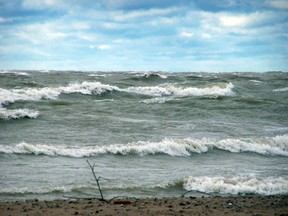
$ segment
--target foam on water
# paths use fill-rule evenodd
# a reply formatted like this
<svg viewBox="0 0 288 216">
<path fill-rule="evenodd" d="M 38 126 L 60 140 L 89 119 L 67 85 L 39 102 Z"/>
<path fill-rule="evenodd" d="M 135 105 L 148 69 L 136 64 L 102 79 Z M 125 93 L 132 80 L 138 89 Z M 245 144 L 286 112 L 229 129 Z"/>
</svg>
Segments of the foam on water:
<svg viewBox="0 0 288 216">
<path fill-rule="evenodd" d="M 152 78 L 154 77 L 163 79 L 167 79 L 168 77 L 167 75 L 159 73 L 153 72 L 147 72 L 139 74 L 138 73 L 134 76 L 136 77 L 141 78 Z"/>
<path fill-rule="evenodd" d="M 1 188 L 0 190 L 0 194 L 43 194 L 54 193 L 69 192 L 88 188 L 88 186 L 84 185 L 69 185 L 54 187 L 49 187 L 47 184 L 46 186 L 40 187 L 23 187 Z"/>
<path fill-rule="evenodd" d="M 23 142 L 13 146 L 9 145 L 0 145 L 0 153 L 17 154 L 28 154 L 57 156 L 80 157 L 92 156 L 102 154 L 114 154 L 125 155 L 134 154 L 143 156 L 147 155 L 162 154 L 166 154 L 172 156 L 182 156 L 187 157 L 194 153 L 198 153 L 198 154 L 206 152 L 215 148 L 235 153 L 246 152 L 252 152 L 264 155 L 271 155 L 288 156 L 288 135 L 281 136 L 252 139 L 225 139 L 221 140 L 203 139 L 194 139 L 190 138 L 180 139 L 164 139 L 159 142 L 140 141 L 135 143 L 121 144 L 116 144 L 104 146 L 94 146 L 74 147 L 62 145 L 52 145 L 36 144 L 36 145 Z"/>
<path fill-rule="evenodd" d="M 274 92 L 284 92 L 288 91 L 288 87 L 284 87 L 286 88 L 275 89 Z"/>
<path fill-rule="evenodd" d="M 275 177 L 271 176 L 265 177 L 261 177 L 253 175 L 249 175 L 247 176 L 228 177 L 218 176 L 189 176 L 178 180 L 162 181 L 160 182 L 125 184 L 118 182 L 112 185 L 102 185 L 102 189 L 109 190 L 137 190 L 145 188 L 146 189 L 167 189 L 176 187 L 183 188 L 188 191 L 192 191 L 215 194 L 231 194 L 235 195 L 244 194 L 256 194 L 265 195 L 288 194 L 288 176 L 284 177 Z M 72 184 L 67 185 L 57 186 L 50 185 L 22 187 L 10 187 L 6 188 L 4 187 L 0 189 L 0 193 L 8 195 L 19 194 L 38 194 L 61 193 L 67 193 L 75 191 L 80 191 L 95 190 L 95 184 L 88 184 L 86 185 Z"/>
<path fill-rule="evenodd" d="M 143 94 L 144 95 L 159 97 L 162 96 L 169 96 L 173 95 L 178 96 L 196 96 L 215 95 L 226 96 L 230 96 L 234 94 L 232 90 L 235 86 L 231 83 L 230 83 L 223 87 L 218 85 L 217 85 L 210 87 L 199 88 L 195 87 L 177 87 L 173 85 L 167 86 L 146 86 L 142 87 L 142 86 L 131 87 L 127 88 L 127 91 L 131 93 Z"/>
<path fill-rule="evenodd" d="M 85 81 L 81 83 L 76 83 L 70 84 L 66 87 L 60 87 L 59 89 L 61 93 L 67 93 L 65 94 L 76 93 L 80 93 L 85 95 L 85 94 L 89 95 L 94 94 L 99 95 L 105 92 L 110 91 L 117 90 L 115 91 L 120 91 L 120 89 L 118 87 L 109 85 L 107 84 L 103 84 L 100 82 L 89 82 Z"/>
<path fill-rule="evenodd" d="M 0 108 L 0 119 L 10 120 L 11 119 L 18 119 L 27 117 L 28 118 L 37 118 L 39 114 L 39 112 L 37 111 L 26 109 L 19 109 L 9 110 L 4 108 Z"/>
<path fill-rule="evenodd" d="M 12 74 L 22 76 L 29 76 L 29 74 L 25 72 L 18 71 L 14 71 L 0 70 L 0 73 L 5 74 Z"/>
<path fill-rule="evenodd" d="M 192 190 L 199 191 L 207 193 L 228 194 L 256 194 L 267 195 L 284 194 L 288 194 L 288 177 L 257 177 L 253 176 L 241 177 L 222 177 L 194 176 L 190 176 L 185 178 L 183 187 L 187 190 Z"/>
<path fill-rule="evenodd" d="M 60 87 L 28 88 L 16 89 L 11 89 L 11 90 L 0 88 L 0 107 L 13 103 L 20 100 L 29 101 L 38 101 L 42 99 L 55 100 L 62 94 L 72 94 L 77 93 L 85 95 L 100 95 L 106 92 L 116 91 L 121 92 L 125 92 L 129 93 L 146 95 L 155 97 L 170 96 L 201 96 L 210 95 L 225 96 L 229 96 L 233 95 L 233 84 L 231 83 L 222 86 L 217 85 L 209 87 L 202 88 L 190 87 L 177 87 L 173 85 L 161 86 L 135 86 L 122 89 L 116 86 L 105 84 L 100 83 L 102 82 L 89 82 L 85 81 L 81 83 L 70 83 L 68 86 Z M 155 99 L 157 101 L 146 101 L 143 103 L 163 103 L 166 101 Z"/>
<path fill-rule="evenodd" d="M 2 106 L 21 100 L 33 101 L 37 101 L 42 99 L 46 99 L 55 100 L 59 97 L 59 95 L 63 93 L 65 94 L 80 93 L 85 95 L 89 95 L 94 94 L 99 95 L 105 92 L 110 91 L 116 90 L 120 91 L 119 87 L 103 84 L 99 82 L 85 82 L 80 83 L 72 83 L 67 86 L 63 87 L 53 87 L 35 88 L 31 88 L 15 89 L 9 90 L 0 88 L 0 106 L 4 107 Z"/>
</svg>

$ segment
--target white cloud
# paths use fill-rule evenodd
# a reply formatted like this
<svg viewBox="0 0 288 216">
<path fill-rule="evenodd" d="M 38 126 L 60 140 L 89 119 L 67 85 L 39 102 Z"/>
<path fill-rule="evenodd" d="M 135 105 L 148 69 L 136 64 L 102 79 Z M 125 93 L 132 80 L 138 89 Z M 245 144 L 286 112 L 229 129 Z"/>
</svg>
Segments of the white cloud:
<svg viewBox="0 0 288 216">
<path fill-rule="evenodd" d="M 52 7 L 57 5 L 62 1 L 56 0 L 24 0 L 22 3 L 22 7 L 28 9 L 43 9 L 48 7 Z"/>
<path fill-rule="evenodd" d="M 86 33 L 78 32 L 74 34 L 73 35 L 73 36 L 78 38 L 82 40 L 91 42 L 96 40 L 97 38 L 97 36 L 96 35 L 91 33 Z"/>
<path fill-rule="evenodd" d="M 138 10 L 130 12 L 126 12 L 120 11 L 115 12 L 113 17 L 114 17 L 115 20 L 120 21 L 130 20 L 143 17 L 147 17 L 162 16 L 166 15 L 179 11 L 179 8 L 173 7 L 174 8 L 156 9 L 142 10 Z"/>
<path fill-rule="evenodd" d="M 219 17 L 219 21 L 222 26 L 233 27 L 239 27 L 254 26 L 259 24 L 270 18 L 271 18 L 271 14 L 266 13 L 254 12 L 256 13 L 237 15 L 222 15 Z"/>
<path fill-rule="evenodd" d="M 210 34 L 208 33 L 207 32 L 206 34 L 205 32 L 201 34 L 201 37 L 205 39 L 210 39 L 214 37 Z"/>
<path fill-rule="evenodd" d="M 268 5 L 269 5 L 275 8 L 280 9 L 288 9 L 288 1 L 286 0 L 269 0 L 267 1 Z"/>
<path fill-rule="evenodd" d="M 174 17 L 158 17 L 156 18 L 149 23 L 153 26 L 155 26 L 170 25 L 172 25 L 176 23 L 177 22 L 179 21 Z"/>
<path fill-rule="evenodd" d="M 76 22 L 72 24 L 72 28 L 74 28 L 76 30 L 86 30 L 90 29 L 90 25 L 84 22 Z"/>
<path fill-rule="evenodd" d="M 214 36 L 221 35 L 226 35 L 230 33 L 245 35 L 253 35 L 258 34 L 264 30 L 272 21 L 278 18 L 274 13 L 270 11 L 271 12 L 256 12 L 248 14 L 237 14 L 237 15 L 230 13 L 218 13 L 204 12 L 200 13 L 198 17 L 201 21 L 200 25 L 202 33 L 207 33 Z"/>
<path fill-rule="evenodd" d="M 219 20 L 221 24 L 221 25 L 231 27 L 238 27 L 247 26 L 245 25 L 249 24 L 249 17 L 243 15 L 241 16 L 223 16 L 219 18 Z"/>
<path fill-rule="evenodd" d="M 99 44 L 98 49 L 103 50 L 109 50 L 113 47 L 111 45 L 103 44 L 104 45 L 100 45 Z"/>
<path fill-rule="evenodd" d="M 124 42 L 124 39 L 119 38 L 114 40 L 113 39 L 113 43 L 118 43 L 119 44 Z"/>
<path fill-rule="evenodd" d="M 191 31 L 184 30 L 179 33 L 179 37 L 184 38 L 192 38 L 194 35 L 195 34 Z"/>
<path fill-rule="evenodd" d="M 65 38 L 69 36 L 69 34 L 63 30 L 60 29 L 62 28 L 58 26 L 57 23 L 52 22 L 48 22 L 46 23 L 37 23 L 24 26 L 20 26 L 14 34 L 16 36 L 20 38 L 21 39 L 27 40 L 35 44 L 46 44 L 46 42 Z"/>
<path fill-rule="evenodd" d="M 5 18 L 1 17 L 0 18 L 0 23 L 3 23 L 7 21 Z"/>
<path fill-rule="evenodd" d="M 3 23 L 12 22 L 16 20 L 18 18 L 8 18 L 0 17 L 0 24 Z"/>
</svg>

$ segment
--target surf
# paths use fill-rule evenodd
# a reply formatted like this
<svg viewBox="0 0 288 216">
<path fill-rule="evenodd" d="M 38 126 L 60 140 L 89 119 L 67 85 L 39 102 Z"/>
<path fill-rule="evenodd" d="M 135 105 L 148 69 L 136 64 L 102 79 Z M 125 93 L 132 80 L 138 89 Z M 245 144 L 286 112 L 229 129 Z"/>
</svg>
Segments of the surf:
<svg viewBox="0 0 288 216">
<path fill-rule="evenodd" d="M 142 156 L 160 154 L 165 154 L 171 156 L 184 157 L 188 157 L 194 154 L 201 154 L 216 149 L 226 151 L 232 153 L 236 153 L 249 152 L 264 155 L 288 157 L 288 135 L 284 135 L 282 136 L 255 138 L 230 138 L 219 140 L 209 138 L 197 139 L 190 138 L 178 139 L 166 138 L 159 142 L 141 141 L 125 144 L 98 145 L 80 146 L 57 145 L 35 144 L 31 144 L 24 142 L 14 145 L 0 145 L 0 153 L 13 154 L 29 154 L 55 156 L 63 156 L 79 158 L 80 157 L 87 157 L 106 154 L 119 155 L 137 155 Z"/>
</svg>

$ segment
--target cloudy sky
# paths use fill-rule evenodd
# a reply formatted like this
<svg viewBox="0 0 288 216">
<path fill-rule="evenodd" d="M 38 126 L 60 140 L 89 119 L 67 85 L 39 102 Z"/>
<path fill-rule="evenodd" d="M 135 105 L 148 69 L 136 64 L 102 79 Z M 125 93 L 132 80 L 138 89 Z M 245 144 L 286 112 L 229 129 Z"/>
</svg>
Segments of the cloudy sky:
<svg viewBox="0 0 288 216">
<path fill-rule="evenodd" d="M 126 70 L 146 71 L 150 70 L 157 71 L 264 71 L 278 70 L 288 71 L 288 0 L 0 0 L 0 69 L 84 70 L 105 71 L 121 71 Z"/>
</svg>

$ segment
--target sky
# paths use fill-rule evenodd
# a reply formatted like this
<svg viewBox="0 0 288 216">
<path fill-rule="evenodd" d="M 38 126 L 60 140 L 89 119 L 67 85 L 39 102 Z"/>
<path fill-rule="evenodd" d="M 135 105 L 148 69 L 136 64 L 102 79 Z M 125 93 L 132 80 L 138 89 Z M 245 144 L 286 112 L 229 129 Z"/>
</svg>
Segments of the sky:
<svg viewBox="0 0 288 216">
<path fill-rule="evenodd" d="M 272 71 L 288 71 L 288 0 L 0 0 L 0 69 L 5 70 L 17 69 L 36 70 L 71 70 L 94 71 L 166 71 L 171 72 L 204 71 L 218 72 L 251 71 L 259 72 Z"/>
</svg>

